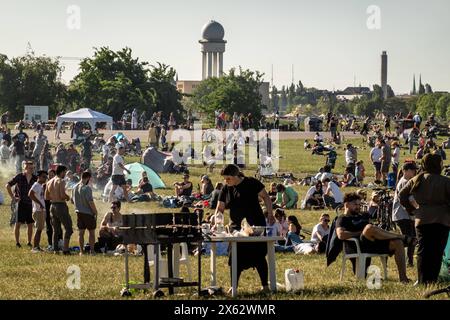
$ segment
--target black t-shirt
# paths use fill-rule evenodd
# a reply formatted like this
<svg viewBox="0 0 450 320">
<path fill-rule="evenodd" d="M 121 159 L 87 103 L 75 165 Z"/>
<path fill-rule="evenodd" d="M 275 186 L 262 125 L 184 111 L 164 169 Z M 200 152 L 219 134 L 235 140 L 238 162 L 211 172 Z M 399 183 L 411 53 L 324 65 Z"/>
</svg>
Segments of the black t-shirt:
<svg viewBox="0 0 450 320">
<path fill-rule="evenodd" d="M 11 145 L 12 139 L 11 135 L 9 133 L 5 133 L 3 136 L 3 140 L 6 140 L 8 142 L 8 146 Z"/>
<path fill-rule="evenodd" d="M 16 154 L 19 155 L 24 155 L 25 153 L 25 146 L 23 142 L 19 140 L 18 140 L 16 141 L 15 141 L 13 145 L 16 151 Z"/>
<path fill-rule="evenodd" d="M 141 189 L 144 193 L 153 192 L 153 188 L 151 184 L 150 183 L 146 183 L 142 185 L 141 188 Z"/>
<path fill-rule="evenodd" d="M 25 142 L 25 141 L 28 137 L 28 135 L 27 134 L 23 132 L 20 132 L 13 137 L 16 138 L 23 143 Z"/>
<path fill-rule="evenodd" d="M 216 209 L 220 194 L 221 190 L 215 190 L 211 193 L 210 204 L 210 208 L 212 209 Z"/>
<path fill-rule="evenodd" d="M 339 228 L 343 228 L 347 231 L 352 232 L 362 232 L 366 225 L 369 224 L 369 219 L 367 215 L 340 215 L 336 221 L 336 229 Z"/>
<path fill-rule="evenodd" d="M 259 180 L 249 177 L 244 177 L 243 181 L 236 186 L 230 187 L 226 185 L 222 189 L 219 197 L 219 201 L 224 202 L 227 209 L 230 209 L 230 224 L 233 228 L 240 229 L 242 220 L 245 218 L 250 225 L 261 226 L 265 226 L 266 224 L 265 219 L 259 201 L 258 195 L 265 187 Z"/>
<path fill-rule="evenodd" d="M 323 197 L 323 193 L 322 189 L 318 190 L 316 189 L 312 195 L 312 198 L 316 199 L 320 198 L 319 199 Z"/>
</svg>

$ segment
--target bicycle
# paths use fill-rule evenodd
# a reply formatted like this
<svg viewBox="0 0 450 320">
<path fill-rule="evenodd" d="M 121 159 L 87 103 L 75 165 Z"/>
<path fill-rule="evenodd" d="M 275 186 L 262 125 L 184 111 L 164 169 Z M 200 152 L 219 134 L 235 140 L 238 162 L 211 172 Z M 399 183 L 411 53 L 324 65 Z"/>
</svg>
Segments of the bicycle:
<svg viewBox="0 0 450 320">
<path fill-rule="evenodd" d="M 374 188 L 373 190 L 377 192 L 379 196 L 379 202 L 378 207 L 376 213 L 375 224 L 381 228 L 387 231 L 395 230 L 396 226 L 392 220 L 392 212 L 393 198 L 390 193 L 391 189 L 385 188 Z"/>
</svg>

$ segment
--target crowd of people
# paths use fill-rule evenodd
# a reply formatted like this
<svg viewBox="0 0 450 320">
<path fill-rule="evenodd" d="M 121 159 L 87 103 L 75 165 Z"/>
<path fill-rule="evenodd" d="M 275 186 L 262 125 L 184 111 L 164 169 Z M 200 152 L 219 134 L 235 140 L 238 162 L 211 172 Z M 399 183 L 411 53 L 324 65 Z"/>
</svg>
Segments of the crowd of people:
<svg viewBox="0 0 450 320">
<path fill-rule="evenodd" d="M 220 171 L 225 183 L 214 183 L 207 174 L 202 175 L 198 182 L 192 179 L 186 166 L 181 180 L 173 183 L 173 196 L 163 199 L 155 193 L 150 179 L 144 171 L 135 191 L 132 182 L 125 173 L 131 174 L 125 163 L 125 155 L 141 154 L 140 140 L 114 135 L 106 141 L 88 136 L 83 139 L 67 145 L 58 142 L 54 152 L 41 127 L 32 139 L 20 128 L 15 136 L 3 123 L 0 132 L 0 156 L 2 164 L 14 167 L 16 174 L 5 186 L 15 206 L 14 231 L 16 246 L 21 247 L 20 235 L 21 225 L 27 224 L 27 244 L 34 254 L 43 251 L 42 231 L 46 230 L 48 250 L 70 255 L 70 241 L 74 232 L 73 223 L 67 203 L 72 201 L 76 215 L 80 253 L 85 254 L 122 248 L 119 228 L 122 224 L 121 203 L 156 200 L 169 207 L 181 207 L 183 212 L 189 212 L 190 208 L 209 209 L 212 213 L 203 220 L 213 228 L 223 221 L 223 211 L 230 209 L 230 233 L 240 228 L 244 219 L 250 226 L 267 226 L 267 234 L 284 238 L 276 244 L 276 251 L 286 253 L 326 253 L 327 243 L 358 238 L 363 251 L 394 255 L 400 281 L 408 282 L 405 268 L 414 266 L 414 255 L 417 244 L 418 283 L 436 282 L 450 226 L 448 200 L 450 193 L 449 179 L 441 175 L 446 155 L 444 149 L 450 148 L 450 140 L 437 146 L 436 137 L 428 131 L 434 119 L 429 117 L 425 130 L 419 130 L 423 119 L 411 115 L 415 125 L 402 144 L 403 135 L 397 127 L 393 132 L 390 116 L 383 116 L 383 128 L 366 118 L 360 129 L 354 117 L 345 117 L 341 123 L 338 116 L 328 113 L 326 123 L 332 137 L 328 145 L 320 132 L 315 133 L 313 146 L 305 140 L 304 148 L 312 151 L 313 156 L 326 155 L 326 162 L 308 182 L 309 187 L 302 201 L 292 181 L 271 184 L 268 193 L 261 181 L 243 175 L 238 158 L 237 145 L 249 143 L 243 137 L 235 136 L 230 144 L 225 139 L 224 148 L 231 147 L 235 161 Z M 371 149 L 368 159 L 374 168 L 373 186 L 394 188 L 391 218 L 401 233 L 385 230 L 376 224 L 374 219 L 379 201 L 377 193 L 366 203 L 363 192 L 343 192 L 347 187 L 367 187 L 364 161 L 358 151 L 358 147 L 350 143 L 345 144 L 345 167 L 342 174 L 335 174 L 338 147 L 344 142 L 338 130 L 339 123 L 342 129 L 359 131 Z M 131 114 L 125 113 L 121 120 L 123 128 L 148 129 L 148 146 L 170 152 L 166 131 L 178 128 L 173 113 L 164 121 L 160 112 L 154 114 L 148 119 L 134 109 Z M 257 269 L 263 288 L 267 288 L 266 246 L 240 244 L 238 254 L 238 277 L 243 270 L 252 267 Z M 335 220 L 333 231 L 330 215 L 324 212 L 311 231 L 305 230 L 296 216 L 287 212 L 297 209 L 343 208 L 344 213 Z M 218 109 L 215 115 L 217 129 L 247 130 L 255 125 L 253 116 L 235 113 L 231 116 Z M 111 208 L 104 216 L 98 229 L 97 222 L 98 210 L 93 197 L 93 187 L 101 190 Z M 416 152 L 414 158 L 402 164 L 400 158 L 403 146 L 408 146 L 409 154 Z M 213 161 L 203 163 L 206 168 L 213 169 L 214 155 L 211 150 L 203 150 Z M 192 148 L 178 153 L 195 158 L 195 152 Z M 102 154 L 97 167 L 92 160 L 94 152 Z M 193 122 L 191 114 L 186 121 L 190 129 Z M 268 135 L 263 147 L 270 149 Z M 417 166 L 413 160 L 421 161 L 421 172 Z M 360 210 L 362 204 L 367 204 L 367 211 Z"/>
</svg>

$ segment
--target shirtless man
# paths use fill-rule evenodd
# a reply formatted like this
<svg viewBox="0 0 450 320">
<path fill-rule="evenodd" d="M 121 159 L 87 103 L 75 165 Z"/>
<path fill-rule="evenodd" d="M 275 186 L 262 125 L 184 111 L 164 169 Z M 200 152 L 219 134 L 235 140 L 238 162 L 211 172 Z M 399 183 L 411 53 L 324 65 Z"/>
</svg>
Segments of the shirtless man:
<svg viewBox="0 0 450 320">
<path fill-rule="evenodd" d="M 65 227 L 63 254 L 66 255 L 70 255 L 69 246 L 70 238 L 73 232 L 72 222 L 66 202 L 70 200 L 70 198 L 65 191 L 65 183 L 64 179 L 67 171 L 66 167 L 62 165 L 58 165 L 56 171 L 56 176 L 48 182 L 45 192 L 45 200 L 50 200 L 51 202 L 50 210 L 52 223 L 54 230 L 53 239 L 54 251 L 58 253 L 58 240 L 62 234 L 61 224 Z"/>
</svg>

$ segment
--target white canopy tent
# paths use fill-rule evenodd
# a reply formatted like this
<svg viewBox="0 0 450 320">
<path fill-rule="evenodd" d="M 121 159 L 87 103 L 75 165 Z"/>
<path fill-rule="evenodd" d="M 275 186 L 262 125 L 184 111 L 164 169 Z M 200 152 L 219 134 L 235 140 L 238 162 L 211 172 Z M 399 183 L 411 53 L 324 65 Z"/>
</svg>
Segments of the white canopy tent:
<svg viewBox="0 0 450 320">
<path fill-rule="evenodd" d="M 57 118 L 57 132 L 59 132 L 61 128 L 62 123 L 67 122 L 86 122 L 90 125 L 92 130 L 95 130 L 95 123 L 101 123 L 106 122 L 110 127 L 112 131 L 113 119 L 112 117 L 90 109 L 88 108 L 83 108 L 78 110 L 62 115 Z"/>
</svg>

